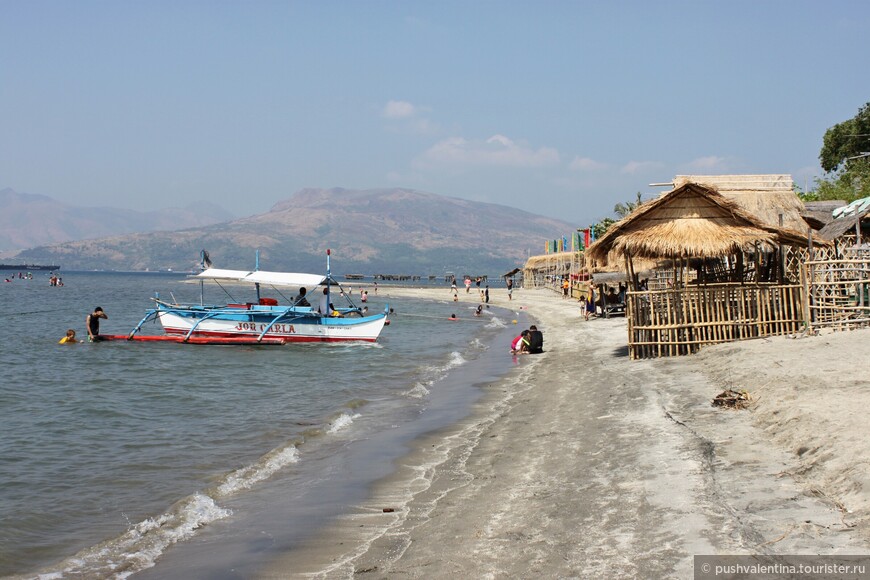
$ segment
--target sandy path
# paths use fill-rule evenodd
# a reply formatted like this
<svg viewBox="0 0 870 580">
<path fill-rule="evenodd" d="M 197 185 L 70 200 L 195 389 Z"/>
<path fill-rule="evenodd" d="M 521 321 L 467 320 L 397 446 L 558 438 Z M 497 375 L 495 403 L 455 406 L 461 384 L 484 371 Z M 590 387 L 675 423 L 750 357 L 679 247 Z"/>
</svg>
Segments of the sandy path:
<svg viewBox="0 0 870 580">
<path fill-rule="evenodd" d="M 520 365 L 504 380 L 490 387 L 487 396 L 468 420 L 422 440 L 391 477 L 377 485 L 372 497 L 310 545 L 294 550 L 272 566 L 267 577 L 322 576 L 515 578 L 520 577 L 692 577 L 692 555 L 716 553 L 867 553 L 865 513 L 867 491 L 861 485 L 869 470 L 853 458 L 864 451 L 864 436 L 832 433 L 835 419 L 823 413 L 805 420 L 784 397 L 800 375 L 804 391 L 817 381 L 812 375 L 820 366 L 805 353 L 833 339 L 860 347 L 852 356 L 868 355 L 866 331 L 802 340 L 755 341 L 717 346 L 692 357 L 632 362 L 626 355 L 624 319 L 582 321 L 577 302 L 564 301 L 549 291 L 517 291 L 511 307 L 525 306 L 545 333 L 545 354 L 520 358 Z M 746 384 L 765 396 L 754 411 L 724 411 L 712 408 L 709 401 L 725 387 Z M 845 396 L 870 398 L 870 385 L 861 377 L 853 379 Z M 389 290 L 395 293 L 444 299 L 443 292 L 427 290 Z M 805 439 L 800 454 L 794 448 L 795 437 Z M 506 305 L 505 297 L 494 291 L 494 303 Z M 830 434 L 811 433 L 819 424 L 827 427 Z M 842 496 L 858 510 L 848 514 Z M 770 370 L 788 369 L 788 379 Z"/>
</svg>

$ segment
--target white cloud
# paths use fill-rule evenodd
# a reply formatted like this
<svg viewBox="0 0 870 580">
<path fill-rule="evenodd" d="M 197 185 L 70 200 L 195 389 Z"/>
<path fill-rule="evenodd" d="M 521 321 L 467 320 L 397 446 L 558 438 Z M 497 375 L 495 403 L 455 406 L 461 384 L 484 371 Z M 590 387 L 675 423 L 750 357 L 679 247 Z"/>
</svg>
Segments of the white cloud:
<svg viewBox="0 0 870 580">
<path fill-rule="evenodd" d="M 590 158 L 575 156 L 568 166 L 571 171 L 600 171 L 608 168 L 608 165 L 604 163 L 596 161 Z"/>
<path fill-rule="evenodd" d="M 510 167 L 539 167 L 552 166 L 559 163 L 560 157 L 556 149 L 547 147 L 533 148 L 524 143 L 518 143 L 503 135 L 497 134 L 485 140 L 470 140 L 460 137 L 453 137 L 442 140 L 431 147 L 414 162 L 421 167 L 446 166 L 487 166 Z"/>
<path fill-rule="evenodd" d="M 718 171 L 722 172 L 727 171 L 727 164 L 725 158 L 717 156 L 708 156 L 695 159 L 688 163 L 688 168 L 693 171 L 703 171 L 705 172 Z"/>
<path fill-rule="evenodd" d="M 648 161 L 630 161 L 621 168 L 621 173 L 634 174 L 646 171 L 657 169 L 662 167 L 662 164 L 658 162 Z"/>
<path fill-rule="evenodd" d="M 398 101 L 390 100 L 385 106 L 382 111 L 382 116 L 391 119 L 406 119 L 414 117 L 417 115 L 417 108 L 411 103 L 404 101 Z"/>
</svg>

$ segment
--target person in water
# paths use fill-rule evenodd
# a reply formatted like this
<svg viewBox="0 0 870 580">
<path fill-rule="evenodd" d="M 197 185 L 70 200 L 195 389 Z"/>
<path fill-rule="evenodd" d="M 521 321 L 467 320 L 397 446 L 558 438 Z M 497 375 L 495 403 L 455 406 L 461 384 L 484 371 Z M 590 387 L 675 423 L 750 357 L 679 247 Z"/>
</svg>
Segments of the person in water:
<svg viewBox="0 0 870 580">
<path fill-rule="evenodd" d="M 68 329 L 65 336 L 61 340 L 60 338 L 59 344 L 74 344 L 80 342 L 76 338 L 76 333 L 74 329 Z"/>
<path fill-rule="evenodd" d="M 523 330 L 521 334 L 514 339 L 511 344 L 510 349 L 511 354 L 522 354 L 527 352 L 529 330 Z"/>
<path fill-rule="evenodd" d="M 89 342 L 95 342 L 103 340 L 105 339 L 100 336 L 99 327 L 100 323 L 99 320 L 108 318 L 101 307 L 97 306 L 92 313 L 87 316 L 86 321 L 86 326 L 88 334 L 88 338 Z"/>
</svg>

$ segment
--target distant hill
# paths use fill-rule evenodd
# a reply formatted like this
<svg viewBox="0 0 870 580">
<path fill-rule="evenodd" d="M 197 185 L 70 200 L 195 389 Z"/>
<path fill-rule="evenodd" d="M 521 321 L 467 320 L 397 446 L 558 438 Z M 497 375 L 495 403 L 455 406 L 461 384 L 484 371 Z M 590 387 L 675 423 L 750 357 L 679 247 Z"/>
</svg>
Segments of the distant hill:
<svg viewBox="0 0 870 580">
<path fill-rule="evenodd" d="M 546 240 L 572 232 L 576 225 L 499 205 L 474 202 L 407 189 L 352 190 L 337 188 L 332 189 L 304 189 L 275 204 L 269 212 L 224 223 L 177 231 L 119 236 L 44 246 L 21 252 L 17 257 L 30 263 L 53 262 L 67 269 L 111 269 L 126 270 L 163 269 L 188 270 L 197 266 L 200 249 L 207 249 L 216 267 L 244 269 L 254 266 L 255 250 L 260 249 L 261 269 L 292 271 L 323 271 L 325 264 L 325 249 L 332 248 L 334 274 L 442 274 L 446 272 L 499 274 L 523 264 L 529 250 L 536 253 Z"/>
<path fill-rule="evenodd" d="M 235 217 L 217 204 L 204 202 L 181 208 L 167 208 L 144 212 L 108 207 L 77 207 L 68 205 L 47 196 L 22 193 L 7 188 L 0 191 L 0 252 L 70 241 L 142 232 L 165 231 L 204 226 L 227 221 Z"/>
</svg>

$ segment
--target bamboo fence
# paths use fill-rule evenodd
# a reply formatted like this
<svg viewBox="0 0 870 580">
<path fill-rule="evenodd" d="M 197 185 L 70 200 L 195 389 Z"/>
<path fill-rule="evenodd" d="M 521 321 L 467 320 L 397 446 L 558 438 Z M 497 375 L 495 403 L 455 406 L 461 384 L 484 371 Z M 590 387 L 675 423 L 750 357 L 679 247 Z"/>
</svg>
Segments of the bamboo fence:
<svg viewBox="0 0 870 580">
<path fill-rule="evenodd" d="M 629 351 L 633 359 L 691 354 L 697 351 L 701 346 L 732 341 L 793 333 L 803 330 L 805 320 L 801 284 L 755 284 L 749 285 L 724 283 L 659 290 L 629 291 L 626 296 L 629 343 Z"/>
<path fill-rule="evenodd" d="M 801 268 L 804 308 L 807 313 L 807 325 L 809 329 L 827 327 L 841 330 L 867 326 L 870 322 L 870 259 L 840 259 L 838 260 L 818 260 L 805 262 Z"/>
</svg>

